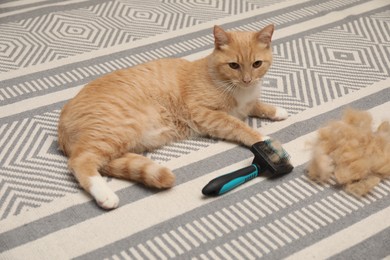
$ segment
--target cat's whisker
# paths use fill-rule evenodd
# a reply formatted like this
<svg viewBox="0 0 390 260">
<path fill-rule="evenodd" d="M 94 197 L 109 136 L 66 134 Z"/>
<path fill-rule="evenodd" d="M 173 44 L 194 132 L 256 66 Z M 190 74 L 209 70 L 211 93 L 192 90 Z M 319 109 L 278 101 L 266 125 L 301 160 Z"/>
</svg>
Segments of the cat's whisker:
<svg viewBox="0 0 390 260">
<path fill-rule="evenodd" d="M 231 80 L 224 80 L 226 81 L 219 80 L 216 85 L 221 90 L 223 94 L 230 94 L 234 93 L 234 92 L 237 87 L 236 83 L 235 85 Z"/>
<path fill-rule="evenodd" d="M 225 83 L 218 86 L 222 91 L 222 96 L 225 102 L 226 101 L 227 101 L 230 96 L 234 95 L 235 91 L 238 89 L 237 85 L 235 85 L 232 81 L 228 80 L 223 82 Z"/>
<path fill-rule="evenodd" d="M 230 81 L 225 81 L 219 80 L 214 82 L 216 83 L 215 85 L 217 88 L 218 89 L 222 91 L 222 93 L 226 94 L 225 93 L 229 90 L 226 89 L 228 89 L 227 87 Z"/>
</svg>

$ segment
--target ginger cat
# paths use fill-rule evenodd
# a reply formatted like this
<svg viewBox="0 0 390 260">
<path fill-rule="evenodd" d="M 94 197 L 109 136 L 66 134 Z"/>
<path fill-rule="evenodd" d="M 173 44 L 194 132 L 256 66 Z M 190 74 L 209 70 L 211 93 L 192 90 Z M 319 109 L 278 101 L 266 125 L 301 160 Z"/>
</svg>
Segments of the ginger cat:
<svg viewBox="0 0 390 260">
<path fill-rule="evenodd" d="M 264 139 L 263 135 L 251 128 L 242 121 L 248 116 L 263 117 L 275 120 L 285 119 L 288 115 L 286 110 L 263 103 L 259 101 L 261 80 L 271 65 L 272 60 L 271 39 L 274 29 L 272 24 L 257 32 L 226 32 L 219 26 L 214 27 L 215 48 L 209 56 L 192 62 L 182 59 L 162 59 L 110 73 L 89 83 L 71 100 L 64 107 L 60 117 L 58 129 L 60 149 L 69 157 L 68 166 L 82 187 L 93 196 L 99 206 L 106 209 L 117 208 L 120 199 L 108 186 L 100 174 L 142 183 L 147 186 L 158 188 L 168 188 L 173 186 L 175 178 L 170 170 L 141 155 L 145 151 L 150 151 L 171 142 L 197 136 L 206 136 L 228 140 L 249 146 Z"/>
</svg>

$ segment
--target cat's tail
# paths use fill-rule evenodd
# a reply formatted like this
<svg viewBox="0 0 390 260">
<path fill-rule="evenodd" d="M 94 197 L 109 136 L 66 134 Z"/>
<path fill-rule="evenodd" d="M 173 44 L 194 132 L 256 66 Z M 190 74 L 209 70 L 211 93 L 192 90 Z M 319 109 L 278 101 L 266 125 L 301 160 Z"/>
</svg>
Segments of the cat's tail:
<svg viewBox="0 0 390 260">
<path fill-rule="evenodd" d="M 102 172 L 105 175 L 123 179 L 125 179 L 141 183 L 147 186 L 157 188 L 169 188 L 173 186 L 175 181 L 175 177 L 173 173 L 167 168 L 160 165 L 156 163 L 150 159 L 141 155 L 132 153 L 127 153 L 122 156 L 109 162 L 106 166 L 103 167 Z"/>
</svg>

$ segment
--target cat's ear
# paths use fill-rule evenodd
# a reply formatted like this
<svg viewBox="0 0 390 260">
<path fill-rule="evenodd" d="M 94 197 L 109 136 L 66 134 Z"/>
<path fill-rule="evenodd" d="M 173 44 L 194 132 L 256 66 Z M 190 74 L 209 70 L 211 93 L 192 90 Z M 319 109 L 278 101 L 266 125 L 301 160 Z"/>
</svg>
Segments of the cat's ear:
<svg viewBox="0 0 390 260">
<path fill-rule="evenodd" d="M 264 28 L 256 34 L 256 37 L 258 41 L 264 44 L 266 44 L 267 48 L 269 48 L 271 44 L 271 41 L 274 30 L 274 26 L 272 23 Z"/>
<path fill-rule="evenodd" d="M 215 48 L 219 49 L 220 48 L 223 46 L 228 44 L 229 42 L 229 38 L 228 34 L 220 27 L 221 26 L 215 25 L 213 30 L 215 42 Z"/>
</svg>

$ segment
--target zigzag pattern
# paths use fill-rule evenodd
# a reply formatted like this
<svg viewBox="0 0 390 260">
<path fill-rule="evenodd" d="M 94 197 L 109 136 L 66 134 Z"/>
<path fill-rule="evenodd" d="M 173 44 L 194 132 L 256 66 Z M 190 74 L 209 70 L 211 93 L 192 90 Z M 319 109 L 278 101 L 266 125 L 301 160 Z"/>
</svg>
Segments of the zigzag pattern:
<svg viewBox="0 0 390 260">
<path fill-rule="evenodd" d="M 6 218 L 11 215 L 16 215 L 25 210 L 39 206 L 43 203 L 49 202 L 56 198 L 79 191 L 79 186 L 76 181 L 67 168 L 67 159 L 59 153 L 57 141 L 57 126 L 60 110 L 54 111 L 35 116 L 31 119 L 25 119 L 19 122 L 14 122 L 10 124 L 5 124 L 0 127 L 0 163 L 2 166 L 0 169 L 0 220 Z M 182 141 L 166 146 L 151 153 L 144 154 L 157 162 L 165 162 L 205 147 L 217 141 L 204 138 L 198 138 L 194 139 Z"/>
<path fill-rule="evenodd" d="M 0 25 L 0 38 L 0 71 L 7 71 L 38 64 L 71 56 L 94 50 L 124 43 L 170 31 L 188 27 L 201 23 L 226 16 L 244 12 L 279 1 L 275 0 L 258 3 L 247 1 L 230 1 L 226 3 L 222 1 L 173 1 L 169 0 L 163 1 L 109 1 L 79 9 L 45 14 L 45 15 Z"/>
<path fill-rule="evenodd" d="M 51 75 L 44 75 L 40 78 L 22 82 L 18 84 L 10 86 L 0 87 L 0 101 L 12 102 L 12 99 L 29 94 L 32 92 L 43 91 L 52 88 L 62 88 L 66 86 L 78 84 L 81 81 L 87 81 L 113 71 L 137 65 L 142 63 L 161 58 L 165 58 L 175 56 L 184 56 L 186 52 L 212 45 L 213 39 L 211 35 L 204 36 L 201 36 L 195 39 L 190 39 L 164 46 L 158 47 L 149 51 L 132 54 L 112 60 L 100 63 L 77 67 L 65 72 Z"/>
<path fill-rule="evenodd" d="M 0 102 L 11 103 L 13 99 L 34 92 L 67 87 L 71 85 L 75 86 L 80 85 L 97 77 L 115 70 L 125 68 L 156 59 L 170 57 L 181 57 L 196 50 L 213 47 L 213 38 L 211 34 L 202 35 L 192 39 L 180 40 L 174 43 L 163 46 L 157 46 L 146 51 L 135 52 L 122 57 L 100 63 L 98 63 L 87 66 L 83 64 L 81 67 L 73 66 L 74 68 L 65 72 L 49 75 L 42 75 L 38 78 L 27 81 L 23 81 L 17 84 L 0 86 Z M 234 30 L 257 30 L 266 24 L 273 23 L 279 26 L 297 21 L 309 15 L 315 15 L 319 12 L 323 12 L 349 3 L 347 1 L 335 0 L 325 3 L 311 5 L 298 10 L 293 10 L 287 13 L 269 18 L 264 20 L 252 22 L 243 26 L 235 27 Z M 106 11 L 102 13 L 100 5 L 88 11 L 101 16 L 108 15 Z M 87 16 L 82 9 L 79 17 Z M 102 43 L 102 47 L 110 46 L 111 44 Z M 112 23 L 111 25 L 120 28 L 120 25 Z M 114 34 L 115 38 L 121 38 L 122 36 Z M 233 4 L 228 11 L 233 11 Z M 82 24 L 78 19 L 76 21 Z M 179 5 L 175 8 L 180 8 Z M 288 46 L 283 47 L 288 49 Z"/>
<path fill-rule="evenodd" d="M 145 154 L 146 156 L 159 163 L 163 163 L 168 161 L 173 158 L 177 158 L 183 155 L 188 154 L 194 151 L 197 151 L 203 148 L 207 147 L 211 144 L 218 142 L 212 139 L 206 138 L 194 138 L 194 139 L 177 142 L 163 147 L 153 152 Z"/>
<path fill-rule="evenodd" d="M 0 170 L 0 219 L 4 219 L 9 215 L 17 214 L 30 207 L 36 207 L 57 197 L 61 197 L 70 192 L 74 192 L 78 191 L 78 187 L 73 178 L 68 172 L 66 164 L 66 158 L 60 155 L 57 149 L 57 125 L 59 110 L 41 115 L 33 118 L 2 125 L 0 129 L 0 162 L 2 166 Z"/>
<path fill-rule="evenodd" d="M 288 108 L 291 113 L 297 113 L 307 108 L 319 105 L 365 87 L 388 77 L 390 70 L 387 65 L 388 49 L 390 45 L 382 32 L 389 29 L 389 18 L 381 13 L 370 17 L 361 18 L 337 27 L 294 40 L 274 45 L 274 65 L 265 78 L 263 96 L 264 100 Z M 369 33 L 375 31 L 377 33 Z"/>
<path fill-rule="evenodd" d="M 295 113 L 339 97 L 388 77 L 390 70 L 387 66 L 390 46 L 390 17 L 388 10 L 368 17 L 352 20 L 342 25 L 303 37 L 292 40 L 287 39 L 274 44 L 274 65 L 264 80 L 263 89 L 263 100 L 288 108 L 290 113 Z M 50 112 L 25 119 L 0 125 L 0 198 L 0 218 L 3 219 L 48 202 L 69 193 L 78 191 L 78 186 L 66 168 L 66 158 L 60 155 L 56 149 L 56 127 L 60 110 Z M 98 64 L 93 65 L 35 79 L 10 87 L 0 89 L 0 97 L 3 101 L 36 91 L 68 85 L 117 69 L 130 66 L 153 59 L 170 56 L 183 56 L 188 50 L 204 48 L 212 44 L 212 35 L 204 35 L 194 39 L 173 43 L 173 44 Z M 156 161 L 163 162 L 206 147 L 215 141 L 207 139 L 197 139 L 172 144 L 147 155 Z M 79 11 L 85 15 L 86 10 L 101 16 L 108 15 L 112 10 L 101 6 Z M 250 118 L 249 124 L 257 127 L 268 122 Z M 70 32 L 76 34 L 83 29 L 72 28 Z M 114 1 L 101 4 L 107 6 L 114 3 L 121 4 Z M 147 15 L 139 13 L 140 18 Z M 114 43 L 107 41 L 106 46 Z M 0 48 L 6 49 L 0 42 Z M 35 60 L 35 64 L 44 60 Z M 29 22 L 24 20 L 25 27 Z M 74 20 L 76 25 L 80 21 Z"/>
</svg>

